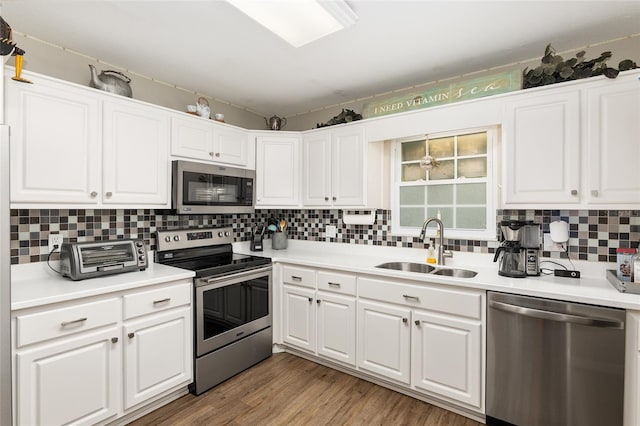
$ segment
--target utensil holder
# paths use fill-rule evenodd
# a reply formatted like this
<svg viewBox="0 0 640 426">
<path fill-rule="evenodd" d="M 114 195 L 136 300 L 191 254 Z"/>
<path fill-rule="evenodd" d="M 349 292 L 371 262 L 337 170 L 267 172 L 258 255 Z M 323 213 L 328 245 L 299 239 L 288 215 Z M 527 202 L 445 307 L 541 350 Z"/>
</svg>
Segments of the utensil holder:
<svg viewBox="0 0 640 426">
<path fill-rule="evenodd" d="M 276 232 L 272 234 L 272 249 L 279 250 L 288 248 L 287 247 L 287 233 L 285 232 Z"/>
</svg>

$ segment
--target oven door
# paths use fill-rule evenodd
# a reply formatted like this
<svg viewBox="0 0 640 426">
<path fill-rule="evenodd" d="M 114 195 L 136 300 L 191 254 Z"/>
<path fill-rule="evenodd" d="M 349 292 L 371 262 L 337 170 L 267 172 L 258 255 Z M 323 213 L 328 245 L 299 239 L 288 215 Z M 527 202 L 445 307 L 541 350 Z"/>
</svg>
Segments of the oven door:
<svg viewBox="0 0 640 426">
<path fill-rule="evenodd" d="M 212 279 L 200 278 L 195 281 L 196 305 L 195 313 L 196 335 L 196 356 L 201 356 L 242 338 L 272 325 L 272 266 L 262 268 Z"/>
</svg>

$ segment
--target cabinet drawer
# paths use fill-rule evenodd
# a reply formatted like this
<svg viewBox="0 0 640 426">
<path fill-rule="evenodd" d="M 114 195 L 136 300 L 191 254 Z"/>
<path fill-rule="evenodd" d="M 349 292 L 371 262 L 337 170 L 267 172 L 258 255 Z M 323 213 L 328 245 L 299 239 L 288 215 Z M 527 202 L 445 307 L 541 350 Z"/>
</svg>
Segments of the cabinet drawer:
<svg viewBox="0 0 640 426">
<path fill-rule="evenodd" d="M 124 320 L 135 317 L 184 305 L 189 305 L 191 302 L 192 289 L 193 285 L 190 281 L 178 284 L 129 294 L 124 296 Z"/>
<path fill-rule="evenodd" d="M 287 284 L 297 285 L 316 289 L 315 288 L 316 283 L 315 280 L 315 270 L 303 267 L 283 266 L 283 282 Z"/>
<path fill-rule="evenodd" d="M 416 285 L 399 282 L 393 282 L 367 278 L 358 278 L 358 296 L 362 297 L 419 308 L 476 319 L 481 319 L 482 309 L 482 291 L 465 290 L 458 288 L 453 288 L 422 285 Z"/>
<path fill-rule="evenodd" d="M 352 295 L 356 295 L 356 275 L 330 272 L 319 271 L 317 275 L 317 280 L 318 290 L 323 290 Z"/>
<path fill-rule="evenodd" d="M 111 299 L 81 304 L 30 314 L 16 316 L 16 344 L 18 348 L 26 345 L 93 329 L 118 322 L 120 317 L 120 302 L 118 298 Z"/>
</svg>

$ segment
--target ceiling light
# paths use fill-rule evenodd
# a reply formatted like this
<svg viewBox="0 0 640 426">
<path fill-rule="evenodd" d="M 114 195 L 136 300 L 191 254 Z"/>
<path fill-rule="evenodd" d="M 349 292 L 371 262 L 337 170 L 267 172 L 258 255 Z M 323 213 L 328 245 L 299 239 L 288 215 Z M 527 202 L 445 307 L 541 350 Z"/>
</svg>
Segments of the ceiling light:
<svg viewBox="0 0 640 426">
<path fill-rule="evenodd" d="M 258 0 L 226 0 L 231 4 L 262 25 L 295 47 L 299 47 L 350 26 L 356 22 L 357 16 L 344 0 Z"/>
</svg>

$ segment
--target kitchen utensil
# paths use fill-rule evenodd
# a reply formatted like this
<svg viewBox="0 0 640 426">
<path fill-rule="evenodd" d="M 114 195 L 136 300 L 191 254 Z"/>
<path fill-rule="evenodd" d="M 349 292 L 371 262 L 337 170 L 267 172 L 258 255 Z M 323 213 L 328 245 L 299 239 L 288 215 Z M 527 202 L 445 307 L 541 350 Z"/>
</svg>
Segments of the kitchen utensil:
<svg viewBox="0 0 640 426">
<path fill-rule="evenodd" d="M 204 118 L 210 118 L 210 107 L 209 103 L 207 99 L 203 97 L 199 97 L 197 101 L 196 106 L 196 113 L 200 116 Z"/>
<path fill-rule="evenodd" d="M 265 116 L 265 121 L 267 125 L 270 130 L 281 130 L 287 123 L 287 121 L 285 117 L 281 118 L 277 116 L 274 115 L 268 119 Z"/>
<path fill-rule="evenodd" d="M 271 224 L 269 225 L 268 225 L 267 229 L 272 232 L 277 232 L 277 228 L 276 225 Z"/>
<path fill-rule="evenodd" d="M 130 85 L 131 79 L 122 73 L 114 70 L 104 70 L 98 75 L 96 68 L 93 65 L 89 64 L 91 75 L 91 79 L 89 85 L 91 87 L 108 92 L 132 98 L 132 90 Z"/>
<path fill-rule="evenodd" d="M 287 224 L 286 220 L 284 219 L 283 218 L 280 222 L 280 228 L 283 233 L 286 230 Z"/>
</svg>

